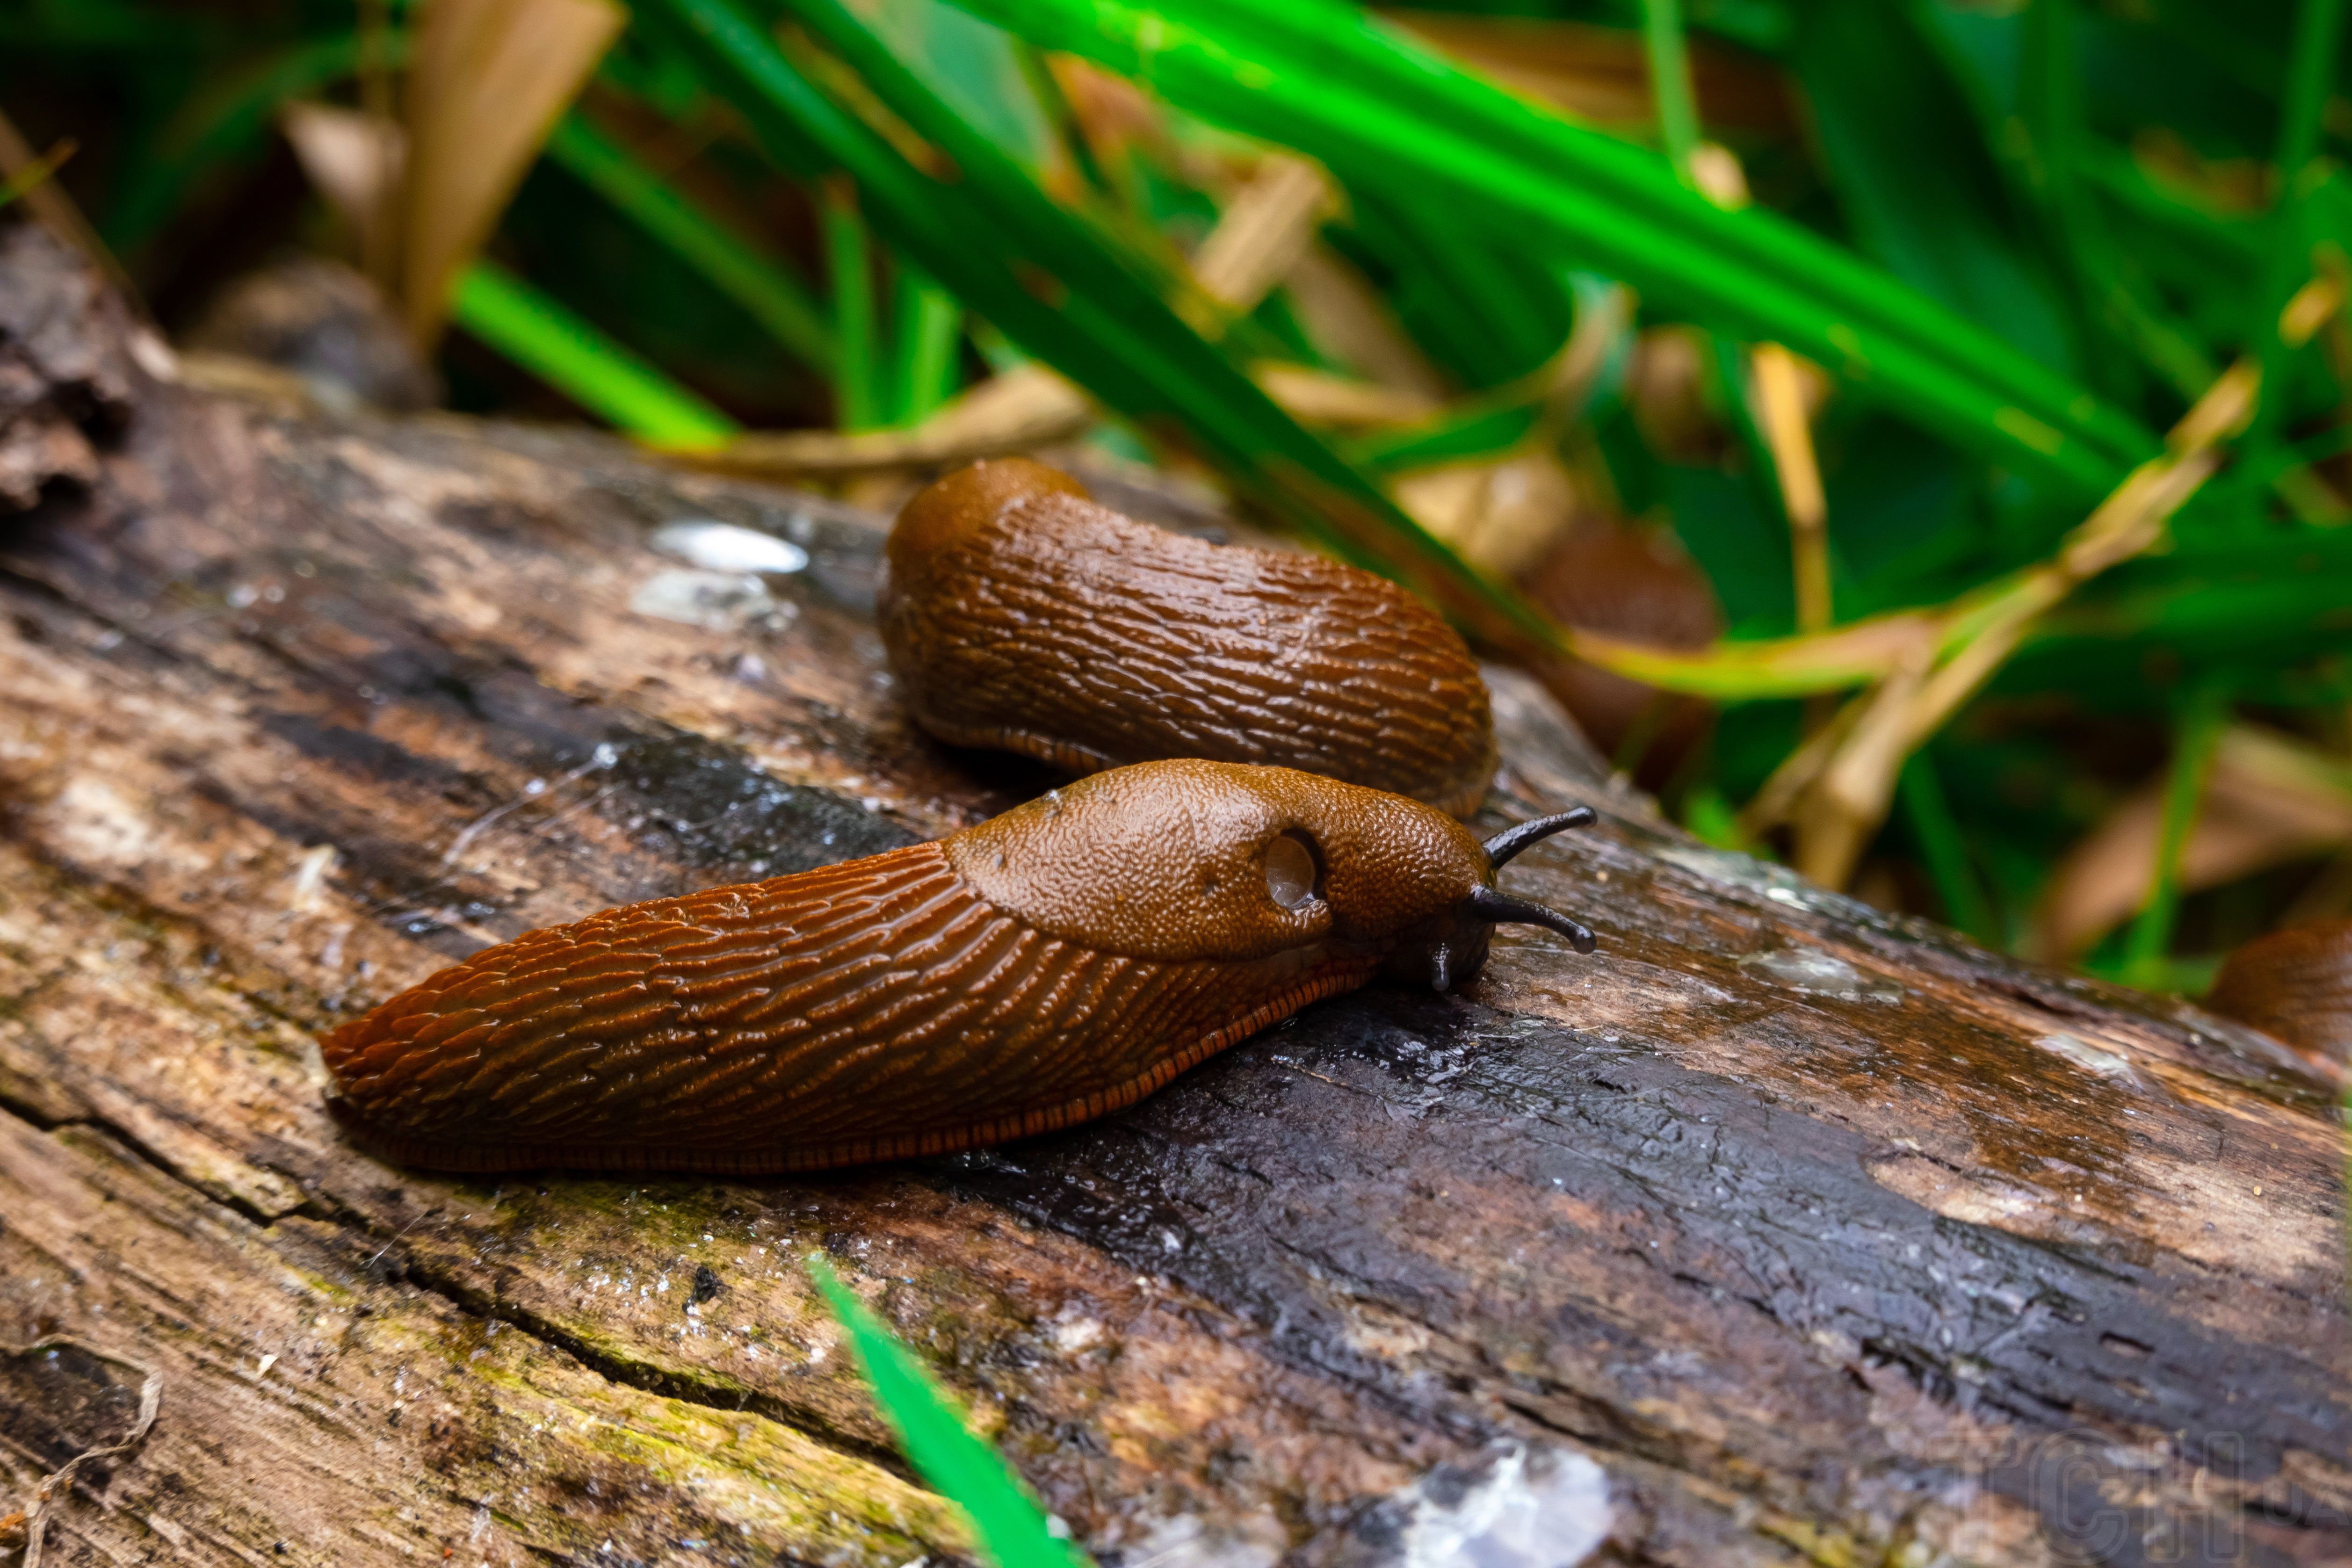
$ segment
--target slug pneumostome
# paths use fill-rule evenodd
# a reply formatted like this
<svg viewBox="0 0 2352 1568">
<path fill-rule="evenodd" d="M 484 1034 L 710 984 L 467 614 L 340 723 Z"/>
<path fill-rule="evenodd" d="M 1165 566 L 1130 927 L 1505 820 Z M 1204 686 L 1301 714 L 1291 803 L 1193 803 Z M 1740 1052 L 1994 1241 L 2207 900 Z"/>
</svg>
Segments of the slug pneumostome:
<svg viewBox="0 0 2352 1568">
<path fill-rule="evenodd" d="M 1200 1061 L 1320 998 L 1356 988 L 1383 972 L 1447 988 L 1479 973 L 1494 922 L 1543 924 L 1590 952 L 1592 936 L 1570 918 L 1496 892 L 1496 868 L 1538 838 L 1592 820 L 1584 807 L 1480 841 L 1445 813 L 1411 800 L 1290 769 L 1178 759 L 1101 772 L 946 839 L 777 879 L 627 905 L 487 948 L 324 1038 L 336 1113 L 372 1149 L 412 1165 L 468 1172 L 533 1167 L 775 1172 L 948 1152 L 1062 1127 L 1130 1103 Z"/>
<path fill-rule="evenodd" d="M 1157 758 L 1193 758 L 1295 768 L 1413 797 L 1461 816 L 1477 809 L 1497 763 L 1489 698 L 1466 644 L 1443 620 L 1403 590 L 1372 574 L 1318 557 L 1209 543 L 1139 522 L 1095 503 L 1074 478 L 1025 458 L 978 463 L 937 481 L 908 502 L 887 543 L 888 580 L 879 603 L 883 639 L 907 702 L 920 727 L 949 744 L 1011 749 L 1076 773 Z"/>
</svg>

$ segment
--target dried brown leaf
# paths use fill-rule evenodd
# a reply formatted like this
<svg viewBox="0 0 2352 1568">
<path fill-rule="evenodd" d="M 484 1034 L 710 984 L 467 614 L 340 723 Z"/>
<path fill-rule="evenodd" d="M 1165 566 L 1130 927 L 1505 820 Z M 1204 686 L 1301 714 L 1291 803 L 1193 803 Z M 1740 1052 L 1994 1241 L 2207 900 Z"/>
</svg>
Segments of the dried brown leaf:
<svg viewBox="0 0 2352 1568">
<path fill-rule="evenodd" d="M 1096 417 L 1092 403 L 1069 382 L 1046 367 L 1033 364 L 999 375 L 962 394 L 920 425 L 908 429 L 842 434 L 819 431 L 747 434 L 719 448 L 676 453 L 677 459 L 695 466 L 742 473 L 846 476 L 916 466 L 950 466 L 980 458 L 1027 452 L 1081 434 Z"/>
<path fill-rule="evenodd" d="M 402 294 L 410 331 L 421 342 L 431 342 L 441 328 L 452 283 L 487 238 L 544 140 L 625 23 L 625 14 L 608 0 L 431 0 L 416 36 L 406 92 L 409 162 L 404 206 Z"/>
<path fill-rule="evenodd" d="M 370 277 L 381 278 L 385 267 L 380 259 L 395 251 L 406 158 L 406 133 L 395 120 L 364 111 L 314 102 L 288 103 L 280 114 L 280 126 L 309 181 L 352 231 Z"/>
<path fill-rule="evenodd" d="M 1436 414 L 1440 406 L 1433 399 L 1405 390 L 1288 362 L 1269 361 L 1255 367 L 1253 379 L 1293 417 L 1310 423 L 1361 427 L 1412 425 Z"/>
<path fill-rule="evenodd" d="M 2184 891 L 2206 889 L 2352 842 L 2352 771 L 2343 761 L 2290 737 L 2250 725 L 2228 729 L 2217 749 L 2203 804 L 2181 852 L 2179 874 Z M 2165 779 L 2159 775 L 2116 807 L 2062 862 L 2042 901 L 2029 946 L 2033 955 L 2056 961 L 2074 958 L 2144 905 L 2153 886 L 2161 831 Z"/>
<path fill-rule="evenodd" d="M 1202 290 L 1232 316 L 1251 310 L 1294 268 L 1312 243 L 1318 226 L 1338 204 L 1334 186 L 1318 165 L 1300 158 L 1275 154 L 1265 159 L 1255 174 L 1227 203 L 1215 227 L 1192 257 L 1192 273 Z"/>
<path fill-rule="evenodd" d="M 1351 368 L 1380 384 L 1436 402 L 1446 394 L 1446 382 L 1413 340 L 1402 329 L 1384 298 L 1360 273 L 1326 247 L 1311 245 L 1299 256 L 1286 281 L 1294 311 L 1307 337 L 1327 358 Z"/>
<path fill-rule="evenodd" d="M 1802 361 L 1786 348 L 1769 341 L 1757 343 L 1750 352 L 1749 398 L 1759 431 L 1769 451 L 1791 537 L 1797 620 L 1801 631 L 1815 632 L 1826 629 L 1833 620 L 1826 534 L 1826 501 L 1811 427 Z"/>
<path fill-rule="evenodd" d="M 1637 30 L 1536 17 L 1483 16 L 1399 8 L 1383 13 L 1430 46 L 1532 99 L 1587 121 L 1624 128 L 1647 127 L 1656 119 L 1645 51 Z M 1712 130 L 1784 136 L 1797 131 L 1795 109 L 1781 74 L 1769 65 L 1694 38 L 1688 53 L 1701 119 Z"/>
<path fill-rule="evenodd" d="M 1556 455 L 1531 447 L 1494 459 L 1442 465 L 1402 476 L 1393 484 L 1397 503 L 1419 523 L 1483 572 L 1503 579 L 1514 578 L 1535 564 L 1568 528 L 1575 516 L 1576 497 L 1570 478 Z"/>
</svg>

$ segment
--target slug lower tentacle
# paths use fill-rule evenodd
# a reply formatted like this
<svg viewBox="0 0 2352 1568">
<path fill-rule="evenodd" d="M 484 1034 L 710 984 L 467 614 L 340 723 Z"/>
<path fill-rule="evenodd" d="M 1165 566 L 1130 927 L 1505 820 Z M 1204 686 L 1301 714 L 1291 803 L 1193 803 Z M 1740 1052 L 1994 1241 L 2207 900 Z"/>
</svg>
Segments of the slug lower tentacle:
<svg viewBox="0 0 2352 1568">
<path fill-rule="evenodd" d="M 1410 796 L 1462 816 L 1478 808 L 1497 762 L 1489 697 L 1467 647 L 1444 621 L 1402 589 L 1370 573 L 1318 557 L 1213 544 L 1136 521 L 1092 502 L 1074 478 L 1024 458 L 980 463 L 944 477 L 908 502 L 892 534 L 879 621 L 889 659 L 918 724 L 950 744 L 1012 749 L 1078 774 L 1152 758 L 1193 758 L 1295 768 Z"/>
<path fill-rule="evenodd" d="M 414 1166 L 475 1171 L 540 1167 L 772 1172 L 942 1153 L 1058 1128 L 1129 1104 L 1198 1061 L 1318 999 L 1358 988 L 1383 970 L 1447 988 L 1478 974 L 1493 922 L 1527 919 L 1564 930 L 1589 951 L 1591 935 L 1565 917 L 1496 893 L 1494 866 L 1531 841 L 1519 830 L 1483 845 L 1447 814 L 1400 797 L 1288 769 L 1171 760 L 1099 773 L 943 841 L 761 883 L 624 906 L 493 946 L 429 978 L 322 1040 L 337 1113 L 369 1147 Z M 1540 823 L 1550 832 L 1591 820 L 1587 810 Z"/>
</svg>

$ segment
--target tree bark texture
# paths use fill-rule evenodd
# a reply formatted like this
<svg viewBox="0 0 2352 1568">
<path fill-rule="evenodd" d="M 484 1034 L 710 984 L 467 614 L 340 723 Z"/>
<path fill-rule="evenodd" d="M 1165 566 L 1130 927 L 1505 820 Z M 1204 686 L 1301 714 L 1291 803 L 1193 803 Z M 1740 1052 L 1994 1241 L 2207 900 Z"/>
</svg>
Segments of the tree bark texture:
<svg viewBox="0 0 2352 1568">
<path fill-rule="evenodd" d="M 882 520 L 810 496 L 667 470 L 592 434 L 290 413 L 155 380 L 121 309 L 30 227 L 0 232 L 1 492 L 39 501 L 0 526 L 0 1341 L 62 1333 L 159 1374 L 162 1413 L 142 1448 L 86 1472 L 50 1527 L 51 1563 L 900 1563 L 971 1558 L 965 1523 L 904 1466 L 800 1260 L 819 1249 L 939 1372 L 1052 1511 L 1106 1564 L 1642 1563 L 2352 1562 L 2340 1135 L 2323 1074 L 2270 1040 L 2180 1007 L 2026 967 L 1684 837 L 1601 772 L 1537 687 L 1496 672 L 1507 766 L 1482 825 L 1589 800 L 1604 822 L 1528 853 L 1507 883 L 1590 921 L 1600 953 L 1505 926 L 1486 978 L 1454 996 L 1379 988 L 1317 1007 L 1102 1124 L 983 1154 L 802 1180 L 444 1179 L 358 1155 L 322 1111 L 315 1034 L 482 945 L 611 904 L 836 861 L 974 822 L 1044 787 L 1043 774 L 928 744 L 895 699 L 870 619 Z M 124 1419 L 138 1373 L 57 1346 L 0 1359 L 0 1506 Z M 691 517 L 778 532 L 810 550 L 808 569 L 761 589 L 700 579 L 647 548 L 652 528 Z"/>
</svg>

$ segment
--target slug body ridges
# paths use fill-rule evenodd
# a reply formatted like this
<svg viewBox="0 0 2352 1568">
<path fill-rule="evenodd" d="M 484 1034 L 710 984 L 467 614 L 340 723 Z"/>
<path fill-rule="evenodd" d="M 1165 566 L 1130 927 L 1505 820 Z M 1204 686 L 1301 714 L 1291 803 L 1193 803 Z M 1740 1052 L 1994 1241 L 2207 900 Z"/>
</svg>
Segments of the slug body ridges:
<svg viewBox="0 0 2352 1568">
<path fill-rule="evenodd" d="M 1067 475 L 1017 457 L 978 464 L 940 479 L 908 503 L 891 537 L 880 624 L 891 662 L 918 724 L 949 744 L 1012 749 L 1077 773 L 1154 758 L 1193 758 L 1295 768 L 1413 797 L 1461 816 L 1481 802 L 1497 760 L 1489 699 L 1468 648 L 1439 617 L 1403 590 L 1372 574 L 1318 557 L 1219 545 L 1159 529 L 1095 504 Z"/>
<path fill-rule="evenodd" d="M 1492 920 L 1535 919 L 1591 942 L 1573 923 L 1496 894 L 1488 850 L 1444 813 L 1404 799 L 1289 770 L 1183 761 L 1118 769 L 1087 779 L 946 840 L 782 878 L 620 907 L 493 946 L 427 979 L 321 1041 L 337 1114 L 365 1146 L 406 1164 L 467 1172 L 540 1167 L 775 1172 L 947 1152 L 1061 1127 L 1132 1103 L 1201 1060 L 1319 998 L 1360 987 L 1383 968 L 1450 985 L 1477 973 Z"/>
</svg>

